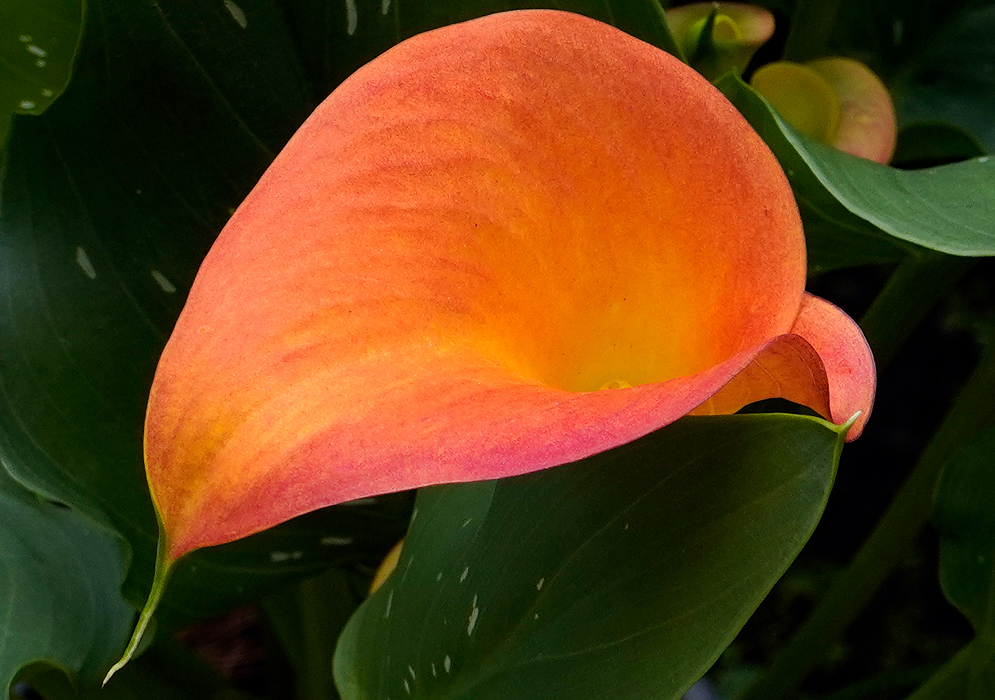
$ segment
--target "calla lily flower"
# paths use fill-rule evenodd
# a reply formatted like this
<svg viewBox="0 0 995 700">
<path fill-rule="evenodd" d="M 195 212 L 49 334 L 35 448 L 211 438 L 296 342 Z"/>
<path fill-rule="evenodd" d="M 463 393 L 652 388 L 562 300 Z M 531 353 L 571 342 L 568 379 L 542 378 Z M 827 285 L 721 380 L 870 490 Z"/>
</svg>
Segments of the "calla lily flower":
<svg viewBox="0 0 995 700">
<path fill-rule="evenodd" d="M 878 77 L 864 64 L 849 58 L 833 57 L 820 59 L 801 64 L 784 61 L 768 64 L 757 70 L 751 79 L 751 85 L 769 101 L 782 118 L 803 134 L 845 152 L 883 164 L 888 163 L 894 153 L 897 137 L 897 123 L 893 103 L 888 90 Z"/>
<path fill-rule="evenodd" d="M 706 68 L 705 75 L 715 79 L 732 68 L 741 73 L 745 70 L 755 52 L 773 36 L 775 24 L 773 15 L 766 8 L 734 2 L 699 2 L 670 8 L 665 11 L 667 23 L 675 39 L 692 65 L 700 71 Z M 703 37 L 703 33 L 713 15 L 709 49 L 715 54 L 698 66 L 696 59 Z"/>
<path fill-rule="evenodd" d="M 358 498 L 433 484 L 505 477 L 565 464 L 633 440 L 691 413 L 730 413 L 757 399 L 780 396 L 809 406 L 839 425 L 856 416 L 847 436 L 858 436 L 871 409 L 875 368 L 857 325 L 831 304 L 805 293 L 805 244 L 794 199 L 776 159 L 736 110 L 706 80 L 666 53 L 597 21 L 557 11 L 519 11 L 496 15 L 418 35 L 388 51 L 346 80 L 300 128 L 229 222 L 204 262 L 156 371 L 145 424 L 147 472 L 162 525 L 167 563 L 194 549 L 241 538 L 308 511 Z"/>
</svg>

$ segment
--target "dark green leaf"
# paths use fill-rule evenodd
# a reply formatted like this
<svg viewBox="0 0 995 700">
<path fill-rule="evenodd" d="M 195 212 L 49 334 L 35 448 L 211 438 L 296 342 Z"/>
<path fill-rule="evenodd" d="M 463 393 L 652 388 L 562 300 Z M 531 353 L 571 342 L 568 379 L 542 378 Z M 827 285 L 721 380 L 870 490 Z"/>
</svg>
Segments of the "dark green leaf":
<svg viewBox="0 0 995 700">
<path fill-rule="evenodd" d="M 904 168 L 922 168 L 951 163 L 982 156 L 986 153 L 973 137 L 964 130 L 946 124 L 929 122 L 912 125 L 904 128 L 900 131 L 892 164 Z"/>
<path fill-rule="evenodd" d="M 712 663 L 798 552 L 817 522 L 829 492 L 842 439 L 835 428 L 818 419 L 778 414 L 685 419 L 631 444 L 575 464 L 510 479 L 422 489 L 396 572 L 354 615 L 340 641 L 335 660 L 336 683 L 346 700 L 421 698 L 447 699 L 620 698 L 668 700 L 680 696 Z"/>
<path fill-rule="evenodd" d="M 257 598 L 283 584 L 313 575 L 330 565 L 371 571 L 404 534 L 409 518 L 412 500 L 408 494 L 377 497 L 329 508 L 302 516 L 271 530 L 229 544 L 196 551 L 179 561 L 166 589 L 166 596 L 160 608 L 160 616 L 169 627 L 219 614 L 230 608 L 235 601 Z"/>
<path fill-rule="evenodd" d="M 78 687 L 57 669 L 41 666 L 30 669 L 24 679 L 30 687 L 40 693 L 47 700 L 191 700 L 250 700 L 255 697 L 235 690 L 202 659 L 175 641 L 155 644 L 133 663 L 119 673 L 104 687 Z"/>
<path fill-rule="evenodd" d="M 991 641 L 995 632 L 995 492 L 995 429 L 987 429 L 966 446 L 945 466 L 938 483 L 934 499 L 933 521 L 940 535 L 940 583 L 945 595 L 970 621 L 978 635 L 962 665 L 967 665 L 967 699 L 972 700 L 985 700 L 995 695 L 995 646 Z"/>
<path fill-rule="evenodd" d="M 142 464 L 142 427 L 147 391 L 158 356 L 201 259 L 223 223 L 312 105 L 291 45 L 270 2 L 242 2 L 245 14 L 259 20 L 259 30 L 243 29 L 226 6 L 96 0 L 91 3 L 75 79 L 59 101 L 42 116 L 17 121 L 9 143 L 0 193 L 0 384 L 0 446 L 14 476 L 32 490 L 70 505 L 124 534 L 134 551 L 140 579 L 133 587 L 141 598 L 152 568 L 157 530 L 147 493 Z"/>
<path fill-rule="evenodd" d="M 970 621 L 978 632 L 995 633 L 995 507 L 995 428 L 984 432 L 958 453 L 945 467 L 938 484 L 934 500 L 933 521 L 940 535 L 940 582 L 946 596 Z"/>
<path fill-rule="evenodd" d="M 7 698 L 11 681 L 21 667 L 41 661 L 59 666 L 85 683 L 95 684 L 119 654 L 129 634 L 135 611 L 122 600 L 119 591 L 127 566 L 127 560 L 121 540 L 109 531 L 96 528 L 77 512 L 42 500 L 23 489 L 0 468 L 0 620 L 0 689 Z"/>
<path fill-rule="evenodd" d="M 995 147 L 995 74 L 991 69 L 995 56 L 995 44 L 991 40 L 995 27 L 995 5 L 989 0 L 953 0 L 949 2 L 932 2 L 928 0 L 880 0 L 873 2 L 850 1 L 841 3 L 840 17 L 835 29 L 833 50 L 869 62 L 882 76 L 893 91 L 900 124 L 905 125 L 942 121 L 969 131 L 990 153 Z"/>
<path fill-rule="evenodd" d="M 985 157 L 945 166 L 909 171 L 888 167 L 846 154 L 802 136 L 781 120 L 758 94 L 735 76 L 728 75 L 719 81 L 720 88 L 741 111 L 769 145 L 786 171 L 800 205 L 836 228 L 838 241 L 848 241 L 853 262 L 879 262 L 882 243 L 893 246 L 896 252 L 914 245 L 960 256 L 987 256 L 995 254 L 995 230 L 991 225 L 995 212 L 995 161 Z"/>
<path fill-rule="evenodd" d="M 40 114 L 61 94 L 69 80 L 82 25 L 82 0 L 6 0 L 0 6 L 0 122 L 0 150 L 5 141 L 11 117 L 15 113 Z"/>
</svg>

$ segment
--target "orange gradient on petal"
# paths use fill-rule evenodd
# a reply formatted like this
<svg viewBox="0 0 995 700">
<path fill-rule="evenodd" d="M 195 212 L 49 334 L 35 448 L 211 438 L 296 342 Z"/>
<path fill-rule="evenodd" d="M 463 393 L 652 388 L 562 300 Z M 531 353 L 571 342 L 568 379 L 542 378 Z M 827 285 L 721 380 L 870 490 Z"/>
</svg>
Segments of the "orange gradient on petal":
<svg viewBox="0 0 995 700">
<path fill-rule="evenodd" d="M 322 506 L 423 485 L 510 476 L 570 462 L 638 438 L 687 414 L 749 367 L 767 347 L 793 332 L 804 303 L 805 246 L 792 194 L 773 155 L 732 106 L 706 81 L 666 53 L 591 19 L 551 10 L 503 13 L 417 36 L 395 47 L 347 79 L 302 126 L 225 228 L 203 265 L 157 370 L 146 422 L 146 463 L 152 491 L 165 530 L 170 561 L 197 547 L 231 541 Z M 816 343 L 805 366 L 823 369 Z"/>
</svg>

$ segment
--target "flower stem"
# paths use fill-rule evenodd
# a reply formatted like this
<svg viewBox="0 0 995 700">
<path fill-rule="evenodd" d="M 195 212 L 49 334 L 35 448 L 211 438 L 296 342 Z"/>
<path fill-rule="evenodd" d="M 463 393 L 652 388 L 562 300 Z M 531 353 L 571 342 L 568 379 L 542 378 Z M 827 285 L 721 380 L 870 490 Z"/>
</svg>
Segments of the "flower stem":
<svg viewBox="0 0 995 700">
<path fill-rule="evenodd" d="M 995 351 L 987 349 L 976 369 L 956 399 L 950 411 L 875 529 L 846 569 L 840 573 L 810 616 L 775 660 L 773 667 L 749 689 L 744 700 L 783 700 L 794 696 L 803 679 L 848 627 L 906 555 L 930 515 L 934 487 L 941 468 L 957 450 L 979 431 L 995 422 Z"/>
<path fill-rule="evenodd" d="M 882 290 L 860 321 L 860 325 L 872 349 L 879 369 L 888 364 L 913 331 L 941 298 L 948 293 L 951 287 L 974 263 L 974 258 L 956 257 L 930 251 L 910 255 L 899 264 Z"/>
</svg>

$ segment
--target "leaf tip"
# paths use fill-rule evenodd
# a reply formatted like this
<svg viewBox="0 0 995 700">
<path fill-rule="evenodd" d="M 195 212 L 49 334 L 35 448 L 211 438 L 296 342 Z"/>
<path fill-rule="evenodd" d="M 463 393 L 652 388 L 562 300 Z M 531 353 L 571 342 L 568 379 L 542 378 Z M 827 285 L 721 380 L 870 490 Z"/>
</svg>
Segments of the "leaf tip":
<svg viewBox="0 0 995 700">
<path fill-rule="evenodd" d="M 102 682 L 101 687 L 105 687 L 114 675 L 127 665 L 140 651 L 148 629 L 152 623 L 172 570 L 172 561 L 165 557 L 165 537 L 160 533 L 155 573 L 149 595 L 143 608 L 140 613 L 133 633 L 120 659 L 110 667 Z"/>
</svg>

